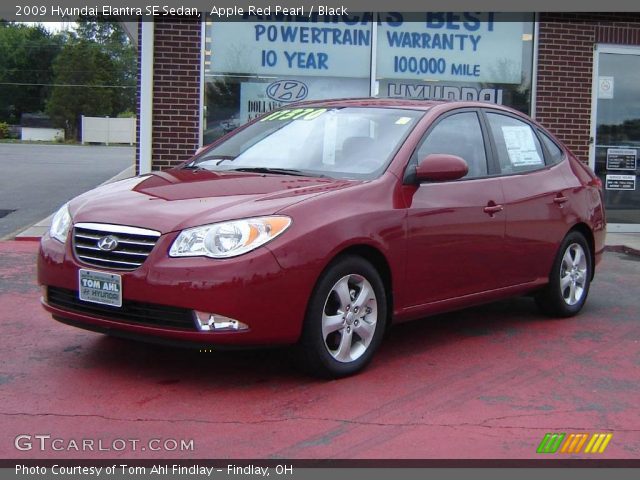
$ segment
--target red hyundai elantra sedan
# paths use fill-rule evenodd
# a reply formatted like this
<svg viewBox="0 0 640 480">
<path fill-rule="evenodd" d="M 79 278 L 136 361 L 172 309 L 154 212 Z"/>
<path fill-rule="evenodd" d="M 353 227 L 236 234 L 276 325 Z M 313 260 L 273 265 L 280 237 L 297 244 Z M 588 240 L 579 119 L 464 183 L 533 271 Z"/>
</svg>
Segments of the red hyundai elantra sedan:
<svg viewBox="0 0 640 480">
<path fill-rule="evenodd" d="M 179 167 L 102 186 L 70 201 L 55 214 L 49 233 L 42 238 L 38 267 L 39 282 L 45 287 L 44 306 L 59 321 L 94 331 L 145 340 L 211 347 L 293 344 L 302 364 L 321 376 L 340 377 L 359 371 L 370 361 L 388 325 L 515 295 L 534 293 L 539 307 L 552 316 L 571 316 L 581 311 L 603 249 L 606 225 L 600 181 L 543 127 L 514 110 L 490 104 L 363 99 L 310 102 L 284 107 L 234 131 Z"/>
</svg>

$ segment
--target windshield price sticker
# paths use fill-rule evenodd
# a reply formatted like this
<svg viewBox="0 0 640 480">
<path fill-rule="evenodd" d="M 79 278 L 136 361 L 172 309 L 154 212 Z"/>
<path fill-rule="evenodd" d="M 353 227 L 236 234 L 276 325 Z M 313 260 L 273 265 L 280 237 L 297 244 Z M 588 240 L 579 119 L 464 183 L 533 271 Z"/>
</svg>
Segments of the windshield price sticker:
<svg viewBox="0 0 640 480">
<path fill-rule="evenodd" d="M 327 112 L 326 108 L 317 109 L 315 108 L 300 108 L 298 109 L 287 109 L 274 112 L 261 119 L 260 121 L 289 120 L 312 120 Z"/>
</svg>

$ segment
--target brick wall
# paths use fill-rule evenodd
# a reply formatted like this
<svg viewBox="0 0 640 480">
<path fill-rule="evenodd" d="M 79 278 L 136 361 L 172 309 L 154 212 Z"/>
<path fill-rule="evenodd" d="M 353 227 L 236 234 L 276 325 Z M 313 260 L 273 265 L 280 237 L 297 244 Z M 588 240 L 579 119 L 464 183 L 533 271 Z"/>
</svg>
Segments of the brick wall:
<svg viewBox="0 0 640 480">
<path fill-rule="evenodd" d="M 172 167 L 188 159 L 199 146 L 200 110 L 201 25 L 198 20 L 170 18 L 155 21 L 154 36 L 153 122 L 152 127 L 152 170 L 160 170 Z M 136 156 L 139 162 L 139 147 Z"/>
<path fill-rule="evenodd" d="M 536 108 L 536 118 L 546 127 L 560 138 L 583 162 L 588 162 L 594 49 L 595 43 L 605 43 L 623 45 L 640 45 L 640 14 L 596 14 L 542 13 L 539 17 L 539 42 Z"/>
</svg>

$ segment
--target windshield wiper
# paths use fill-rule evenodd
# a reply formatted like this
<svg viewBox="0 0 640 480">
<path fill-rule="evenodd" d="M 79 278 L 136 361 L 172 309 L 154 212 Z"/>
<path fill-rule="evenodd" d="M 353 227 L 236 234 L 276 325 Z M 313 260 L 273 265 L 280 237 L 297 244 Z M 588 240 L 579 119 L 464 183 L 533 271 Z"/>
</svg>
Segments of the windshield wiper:
<svg viewBox="0 0 640 480">
<path fill-rule="evenodd" d="M 312 174 L 304 172 L 294 169 L 278 168 L 262 167 L 240 167 L 238 168 L 227 170 L 230 171 L 251 172 L 254 173 L 266 173 L 290 175 L 299 176 L 317 176 Z"/>
<path fill-rule="evenodd" d="M 189 163 L 189 164 L 183 166 L 182 169 L 197 170 L 204 170 L 205 168 L 197 164 L 193 163 Z"/>
<path fill-rule="evenodd" d="M 210 170 L 207 166 L 216 166 L 221 164 L 222 162 L 234 160 L 236 157 L 228 155 L 213 155 L 203 158 L 199 158 L 183 166 L 182 168 L 185 169 L 200 170 L 198 169 Z"/>
</svg>

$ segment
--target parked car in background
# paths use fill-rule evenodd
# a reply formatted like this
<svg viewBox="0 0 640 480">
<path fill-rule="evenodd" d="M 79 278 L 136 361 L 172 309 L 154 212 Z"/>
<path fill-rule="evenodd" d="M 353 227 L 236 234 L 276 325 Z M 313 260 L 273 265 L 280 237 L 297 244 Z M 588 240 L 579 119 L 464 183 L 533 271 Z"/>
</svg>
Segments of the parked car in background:
<svg viewBox="0 0 640 480">
<path fill-rule="evenodd" d="M 351 99 L 300 103 L 269 113 L 210 146 L 180 167 L 105 185 L 73 199 L 55 214 L 50 232 L 43 237 L 38 262 L 38 281 L 46 288 L 42 304 L 57 320 L 87 329 L 131 338 L 209 347 L 291 344 L 301 363 L 314 373 L 326 377 L 341 377 L 360 371 L 372 358 L 388 325 L 530 292 L 545 313 L 563 317 L 577 314 L 583 307 L 604 246 L 605 224 L 601 185 L 596 176 L 543 127 L 512 109 L 484 103 L 429 102 L 386 99 Z"/>
</svg>

